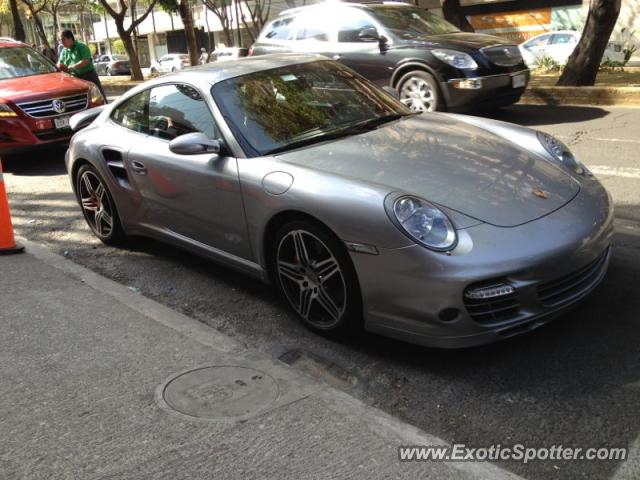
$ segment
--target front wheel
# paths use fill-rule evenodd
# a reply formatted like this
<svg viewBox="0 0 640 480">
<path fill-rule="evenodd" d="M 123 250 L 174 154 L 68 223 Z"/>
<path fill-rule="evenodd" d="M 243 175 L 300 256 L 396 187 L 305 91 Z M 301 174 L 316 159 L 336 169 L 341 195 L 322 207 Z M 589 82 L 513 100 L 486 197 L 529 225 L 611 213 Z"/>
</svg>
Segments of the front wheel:
<svg viewBox="0 0 640 480">
<path fill-rule="evenodd" d="M 398 83 L 398 89 L 400 97 L 400 101 L 415 112 L 436 111 L 443 109 L 443 103 L 436 80 L 429 74 L 423 71 L 416 70 L 408 73 L 403 76 Z"/>
<path fill-rule="evenodd" d="M 113 76 L 113 74 L 110 68 L 107 68 L 106 72 L 107 76 Z"/>
<path fill-rule="evenodd" d="M 342 335 L 358 331 L 361 324 L 361 295 L 355 270 L 343 244 L 327 229 L 309 221 L 294 221 L 281 227 L 275 237 L 272 254 L 273 273 L 279 290 L 289 305 L 310 329 L 318 332 L 337 335 Z"/>
<path fill-rule="evenodd" d="M 172 74 L 173 73 L 177 71 L 176 67 L 173 67 L 171 70 Z"/>
<path fill-rule="evenodd" d="M 76 195 L 86 221 L 94 234 L 105 244 L 114 245 L 122 243 L 125 237 L 113 198 L 99 172 L 89 164 L 81 166 L 76 175 Z"/>
</svg>

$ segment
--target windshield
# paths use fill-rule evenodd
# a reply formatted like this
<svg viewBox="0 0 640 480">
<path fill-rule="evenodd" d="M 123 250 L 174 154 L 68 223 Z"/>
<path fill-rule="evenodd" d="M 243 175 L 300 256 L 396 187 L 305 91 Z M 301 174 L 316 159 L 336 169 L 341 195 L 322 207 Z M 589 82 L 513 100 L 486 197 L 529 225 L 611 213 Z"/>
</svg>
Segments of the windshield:
<svg viewBox="0 0 640 480">
<path fill-rule="evenodd" d="M 22 47 L 0 48 L 0 80 L 12 78 L 23 77 L 46 73 L 52 73 L 57 71 L 54 65 L 43 56 L 30 48 Z"/>
<path fill-rule="evenodd" d="M 427 35 L 436 35 L 459 32 L 460 30 L 443 18 L 431 12 L 417 8 L 402 6 L 378 5 L 369 7 L 376 19 L 389 30 L 396 35 L 403 38 L 412 38 Z"/>
<path fill-rule="evenodd" d="M 128 59 L 128 57 L 123 55 L 113 55 L 113 59 L 116 61 L 127 61 Z"/>
<path fill-rule="evenodd" d="M 226 80 L 216 84 L 212 89 L 213 96 L 234 134 L 248 155 L 256 156 L 279 152 L 343 135 L 362 132 L 364 128 L 411 114 L 409 110 L 388 94 L 342 65 L 328 61 L 318 61 L 262 71 Z"/>
</svg>

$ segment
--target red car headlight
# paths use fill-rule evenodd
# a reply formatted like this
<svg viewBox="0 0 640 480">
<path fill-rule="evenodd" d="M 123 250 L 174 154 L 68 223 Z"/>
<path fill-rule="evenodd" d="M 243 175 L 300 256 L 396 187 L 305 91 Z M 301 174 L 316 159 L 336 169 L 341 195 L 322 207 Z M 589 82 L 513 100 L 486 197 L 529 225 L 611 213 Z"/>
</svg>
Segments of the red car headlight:
<svg viewBox="0 0 640 480">
<path fill-rule="evenodd" d="M 0 103 L 0 118 L 13 117 L 17 117 L 18 115 L 12 108 L 5 104 Z"/>
</svg>

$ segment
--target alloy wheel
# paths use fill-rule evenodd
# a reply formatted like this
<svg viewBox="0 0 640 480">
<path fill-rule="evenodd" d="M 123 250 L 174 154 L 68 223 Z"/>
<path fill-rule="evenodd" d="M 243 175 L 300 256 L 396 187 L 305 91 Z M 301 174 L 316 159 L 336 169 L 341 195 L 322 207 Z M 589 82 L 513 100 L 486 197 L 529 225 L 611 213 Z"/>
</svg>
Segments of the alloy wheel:
<svg viewBox="0 0 640 480">
<path fill-rule="evenodd" d="M 101 238 L 107 237 L 112 233 L 114 226 L 114 219 L 113 208 L 105 187 L 100 179 L 92 171 L 86 171 L 80 176 L 79 189 L 79 194 L 82 208 L 86 219 L 93 231 Z"/>
<path fill-rule="evenodd" d="M 276 260 L 277 272 L 280 283 L 287 299 L 296 312 L 307 322 L 318 329 L 330 329 L 339 323 L 347 307 L 347 291 L 344 275 L 339 262 L 329 248 L 316 236 L 306 230 L 292 230 L 283 237 L 278 245 Z"/>
<path fill-rule="evenodd" d="M 413 76 L 408 79 L 402 86 L 400 93 L 400 101 L 408 107 L 414 112 L 433 111 L 435 103 L 435 93 L 431 85 L 425 80 L 419 77 Z"/>
</svg>

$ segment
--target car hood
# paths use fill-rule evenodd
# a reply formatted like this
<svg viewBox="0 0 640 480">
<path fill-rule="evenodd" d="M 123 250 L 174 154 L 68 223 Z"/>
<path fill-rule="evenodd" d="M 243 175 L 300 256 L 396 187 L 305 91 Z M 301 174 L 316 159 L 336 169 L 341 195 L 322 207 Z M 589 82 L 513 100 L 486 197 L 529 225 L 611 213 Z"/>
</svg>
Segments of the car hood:
<svg viewBox="0 0 640 480">
<path fill-rule="evenodd" d="M 279 158 L 286 162 L 384 186 L 391 191 L 399 191 L 417 195 L 432 202 L 497 226 L 510 227 L 526 223 L 551 213 L 569 202 L 579 191 L 580 185 L 574 178 L 559 167 L 505 139 L 456 119 L 439 114 L 423 114 L 418 116 L 409 117 L 369 132 L 281 154 Z"/>
<path fill-rule="evenodd" d="M 505 44 L 505 40 L 498 37 L 484 34 L 459 32 L 439 35 L 427 35 L 415 37 L 408 39 L 401 39 L 401 43 L 420 44 L 427 45 L 431 47 L 435 46 L 460 48 L 467 49 L 477 49 L 496 45 Z"/>
<path fill-rule="evenodd" d="M 80 92 L 86 92 L 89 87 L 89 83 L 85 81 L 64 73 L 58 72 L 52 73 L 0 80 L 0 98 L 14 102 L 20 102 L 37 100 L 60 96 L 70 95 Z"/>
</svg>

